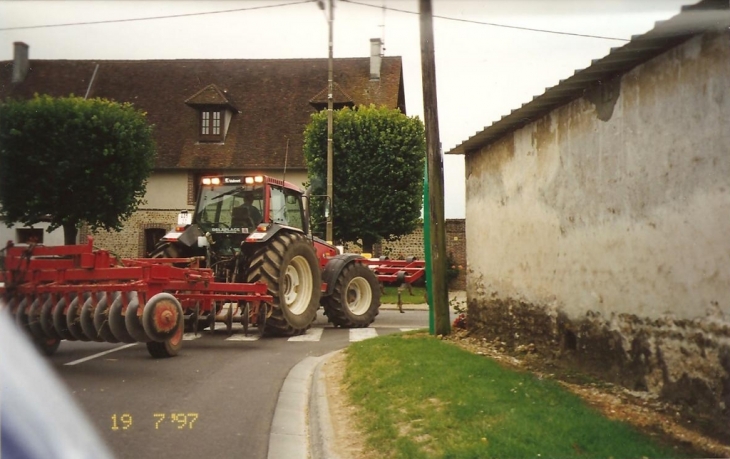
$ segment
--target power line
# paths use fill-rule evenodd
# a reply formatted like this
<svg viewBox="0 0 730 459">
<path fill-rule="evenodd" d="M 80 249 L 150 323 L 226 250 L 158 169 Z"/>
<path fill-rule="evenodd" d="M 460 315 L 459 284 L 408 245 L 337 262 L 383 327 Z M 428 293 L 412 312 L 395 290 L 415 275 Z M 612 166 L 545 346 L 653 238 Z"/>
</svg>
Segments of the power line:
<svg viewBox="0 0 730 459">
<path fill-rule="evenodd" d="M 573 36 L 587 38 L 614 40 L 629 42 L 629 39 L 592 35 L 574 33 L 542 29 L 524 27 L 501 24 L 451 17 L 436 15 L 432 17 L 446 20 L 498 27 L 505 28 L 527 31 L 545 33 Z M 357 5 L 370 7 L 387 9 L 391 11 L 417 15 L 420 13 L 391 7 L 373 5 L 351 0 L 341 0 L 341 1 Z"/>
<path fill-rule="evenodd" d="M 281 7 L 309 3 L 316 0 L 306 0 L 295 2 L 244 8 L 192 13 L 138 18 L 107 20 L 57 24 L 51 24 L 31 26 L 27 26 L 0 28 L 0 31 L 20 30 L 61 27 L 100 24 L 117 23 L 164 19 L 197 16 L 228 13 L 244 11 L 248 11 Z"/>
</svg>

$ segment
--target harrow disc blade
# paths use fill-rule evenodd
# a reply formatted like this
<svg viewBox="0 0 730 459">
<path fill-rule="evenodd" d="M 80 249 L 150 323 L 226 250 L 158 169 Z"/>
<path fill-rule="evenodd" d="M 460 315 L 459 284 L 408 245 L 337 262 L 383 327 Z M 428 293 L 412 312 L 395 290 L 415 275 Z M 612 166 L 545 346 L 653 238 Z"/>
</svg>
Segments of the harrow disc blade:
<svg viewBox="0 0 730 459">
<path fill-rule="evenodd" d="M 184 326 L 184 318 L 182 308 L 177 299 L 172 295 L 168 293 L 158 293 L 148 300 L 143 310 L 142 324 L 146 333 L 153 341 L 160 342 L 165 341 L 174 337 L 178 331 L 179 327 Z"/>
<path fill-rule="evenodd" d="M 130 300 L 124 317 L 126 328 L 129 333 L 136 341 L 143 342 L 150 342 L 151 340 L 147 335 L 141 322 L 141 318 L 138 314 L 140 306 L 137 292 L 130 292 Z"/>
<path fill-rule="evenodd" d="M 27 297 L 23 297 L 20 301 L 15 312 L 16 323 L 22 330 L 27 330 L 28 324 L 28 317 L 27 310 L 29 305 Z"/>
<path fill-rule="evenodd" d="M 36 340 L 34 343 L 39 351 L 43 354 L 49 356 L 53 354 L 57 350 L 60 345 L 61 340 L 57 339 L 49 338 L 45 338 L 42 340 Z"/>
<path fill-rule="evenodd" d="M 112 343 L 118 343 L 119 341 L 111 331 L 108 319 L 108 311 L 110 307 L 109 294 L 103 292 L 100 296 L 97 306 L 94 312 L 94 324 L 99 336 L 105 341 Z"/>
<path fill-rule="evenodd" d="M 41 326 L 40 321 L 40 312 L 42 305 L 43 307 L 44 301 L 38 296 L 31 304 L 28 310 L 28 327 L 33 338 L 38 341 L 45 341 L 47 337 Z"/>
<path fill-rule="evenodd" d="M 123 312 L 124 307 L 122 295 L 118 291 L 117 294 L 109 309 L 109 323 L 110 329 L 114 336 L 120 341 L 124 343 L 134 343 L 138 341 L 130 335 L 126 328 Z"/>
<path fill-rule="evenodd" d="M 90 337 L 86 335 L 81 327 L 80 318 L 80 314 L 83 303 L 82 299 L 79 295 L 75 295 L 67 308 L 66 315 L 66 322 L 69 333 L 79 340 L 84 341 L 91 341 Z"/>
<path fill-rule="evenodd" d="M 53 297 L 49 295 L 43 304 L 40 313 L 40 324 L 42 329 L 47 337 L 58 340 L 63 339 L 63 338 L 55 329 L 53 321 L 53 310 L 55 303 Z"/>
<path fill-rule="evenodd" d="M 54 329 L 62 338 L 68 340 L 75 341 L 78 339 L 69 332 L 66 319 L 66 299 L 62 296 L 55 306 L 52 312 L 52 318 Z"/>
<path fill-rule="evenodd" d="M 80 324 L 84 334 L 92 339 L 92 341 L 103 342 L 104 340 L 99 334 L 94 324 L 94 314 L 96 307 L 96 305 L 92 294 L 86 300 L 81 308 L 80 315 Z"/>
</svg>

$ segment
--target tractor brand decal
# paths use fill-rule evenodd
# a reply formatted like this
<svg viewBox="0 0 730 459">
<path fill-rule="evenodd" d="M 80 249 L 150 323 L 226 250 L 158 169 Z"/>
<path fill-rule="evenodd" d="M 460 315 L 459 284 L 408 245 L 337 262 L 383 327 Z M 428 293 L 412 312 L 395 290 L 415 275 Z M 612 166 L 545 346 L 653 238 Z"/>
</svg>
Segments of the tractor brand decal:
<svg viewBox="0 0 730 459">
<path fill-rule="evenodd" d="M 213 233 L 226 234 L 238 234 L 242 233 L 245 234 L 251 233 L 250 232 L 249 228 L 236 228 L 238 227 L 230 228 L 220 228 L 214 227 L 216 228 L 211 228 L 211 232 Z"/>
<path fill-rule="evenodd" d="M 227 177 L 225 178 L 224 179 L 224 183 L 230 184 L 234 184 L 241 183 L 243 179 L 239 178 L 231 178 Z"/>
</svg>

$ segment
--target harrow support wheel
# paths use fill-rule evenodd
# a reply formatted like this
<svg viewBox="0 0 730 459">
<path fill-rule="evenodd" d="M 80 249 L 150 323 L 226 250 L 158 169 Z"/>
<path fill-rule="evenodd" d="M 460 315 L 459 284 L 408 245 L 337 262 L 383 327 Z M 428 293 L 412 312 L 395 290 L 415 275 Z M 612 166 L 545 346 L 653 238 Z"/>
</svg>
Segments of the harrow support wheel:
<svg viewBox="0 0 730 459">
<path fill-rule="evenodd" d="M 162 342 L 151 341 L 146 343 L 148 351 L 153 358 L 167 358 L 176 356 L 182 347 L 183 335 L 183 321 L 181 318 L 177 333 L 171 338 Z"/>
<path fill-rule="evenodd" d="M 263 282 L 267 284 L 268 292 L 273 298 L 272 308 L 264 323 L 259 325 L 266 334 L 271 334 L 289 336 L 303 333 L 314 321 L 319 304 L 321 280 L 321 274 L 315 250 L 304 235 L 296 232 L 280 231 L 266 243 L 256 249 L 252 256 L 247 282 Z"/>
<path fill-rule="evenodd" d="M 98 334 L 104 341 L 112 343 L 118 343 L 119 341 L 111 331 L 108 316 L 109 309 L 111 305 L 110 299 L 113 301 L 109 294 L 103 292 L 98 300 L 97 306 L 94 312 L 94 325 L 97 330 Z"/>
<path fill-rule="evenodd" d="M 381 293 L 377 277 L 367 266 L 356 262 L 352 262 L 345 266 L 335 282 L 333 293 L 324 299 L 323 306 L 329 321 L 336 326 L 347 328 L 361 328 L 369 326 L 375 319 L 379 312 Z"/>
<path fill-rule="evenodd" d="M 182 338 L 182 328 L 184 328 L 184 316 L 182 308 L 177 299 L 172 295 L 168 293 L 158 293 L 148 300 L 143 310 L 142 323 L 145 331 L 152 341 L 161 342 L 169 340 L 177 335 L 178 331 L 180 332 L 180 341 Z"/>
<path fill-rule="evenodd" d="M 138 293 L 136 292 L 131 292 L 128 306 L 124 317 L 126 328 L 130 335 L 137 341 L 146 343 L 152 341 L 147 335 L 144 330 L 139 313 L 139 306 L 140 308 Z"/>
<path fill-rule="evenodd" d="M 109 309 L 109 326 L 112 333 L 118 340 L 124 343 L 135 343 L 138 341 L 127 331 L 125 318 L 123 314 L 124 304 L 122 297 L 123 293 L 118 293 Z"/>
</svg>

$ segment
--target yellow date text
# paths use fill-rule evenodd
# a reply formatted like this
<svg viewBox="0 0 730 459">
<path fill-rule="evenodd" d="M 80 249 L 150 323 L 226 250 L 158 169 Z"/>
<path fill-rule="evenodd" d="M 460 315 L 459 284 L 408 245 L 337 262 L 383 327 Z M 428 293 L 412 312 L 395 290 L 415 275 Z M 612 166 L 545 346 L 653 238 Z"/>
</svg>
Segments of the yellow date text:
<svg viewBox="0 0 730 459">
<path fill-rule="evenodd" d="M 131 413 L 115 413 L 111 415 L 111 431 L 126 431 L 135 428 L 144 429 L 153 426 L 155 430 L 159 430 L 169 428 L 180 430 L 192 430 L 199 417 L 198 413 L 173 412 L 171 413 L 153 413 L 151 417 L 151 424 L 149 423 L 150 417 L 142 417 L 138 416 L 134 418 Z M 136 424 L 135 420 L 139 420 L 138 424 Z"/>
</svg>

